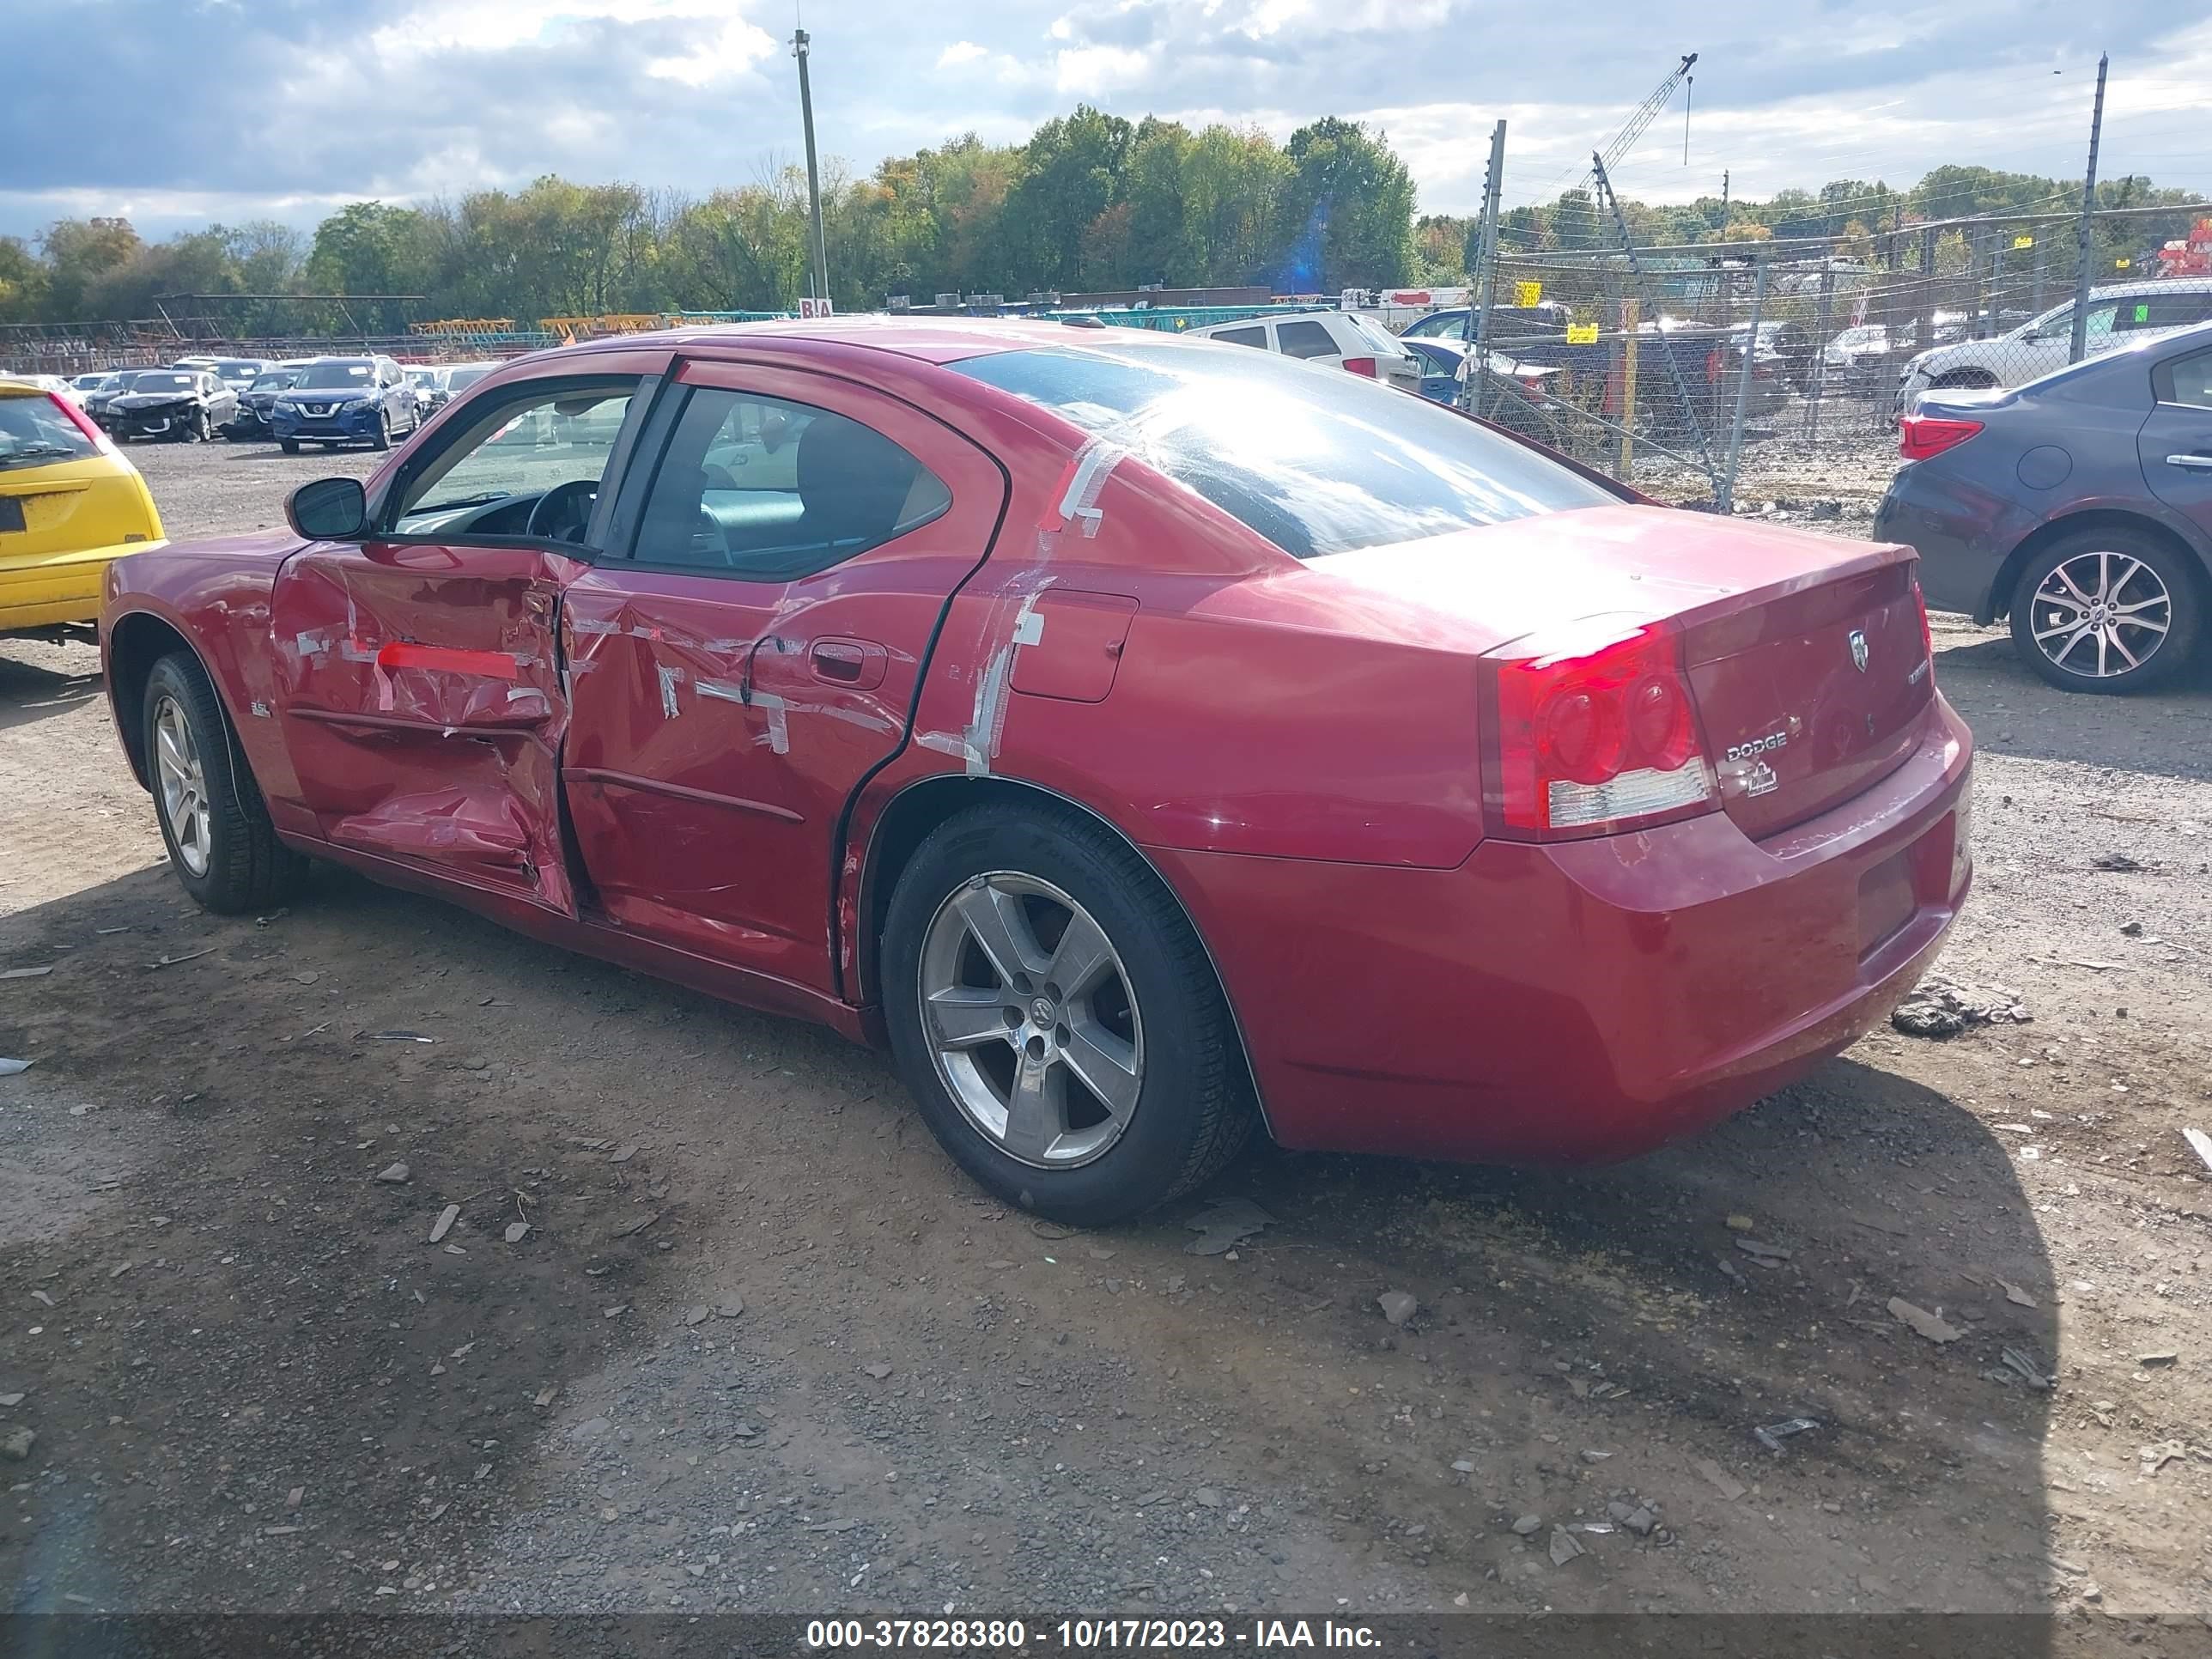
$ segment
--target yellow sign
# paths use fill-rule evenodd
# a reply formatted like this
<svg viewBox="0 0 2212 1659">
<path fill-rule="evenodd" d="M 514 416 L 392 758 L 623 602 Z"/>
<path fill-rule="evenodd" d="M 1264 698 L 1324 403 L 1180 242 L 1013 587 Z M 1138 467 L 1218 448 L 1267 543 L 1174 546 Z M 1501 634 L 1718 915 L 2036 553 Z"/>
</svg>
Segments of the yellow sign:
<svg viewBox="0 0 2212 1659">
<path fill-rule="evenodd" d="M 2015 235 L 2011 245 L 2015 250 L 2032 248 L 2035 243 L 2033 235 Z"/>
<path fill-rule="evenodd" d="M 1569 345 L 1588 345 L 1597 343 L 1599 333 L 1598 325 L 1593 324 L 1571 324 L 1566 330 L 1565 339 Z"/>
<path fill-rule="evenodd" d="M 1515 305 L 1520 307 L 1534 307 L 1540 302 L 1542 290 L 1540 282 L 1516 282 L 1515 285 Z"/>
<path fill-rule="evenodd" d="M 2121 258 L 2115 260 L 2115 269 L 2123 270 L 2130 269 L 2131 265 L 2131 259 L 2127 258 Z"/>
</svg>

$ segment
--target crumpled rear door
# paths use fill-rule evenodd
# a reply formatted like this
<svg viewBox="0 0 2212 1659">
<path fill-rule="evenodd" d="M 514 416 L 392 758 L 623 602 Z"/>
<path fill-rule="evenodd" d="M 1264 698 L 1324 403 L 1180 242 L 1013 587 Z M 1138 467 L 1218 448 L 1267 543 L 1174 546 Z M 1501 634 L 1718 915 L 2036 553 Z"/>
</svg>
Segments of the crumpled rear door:
<svg viewBox="0 0 2212 1659">
<path fill-rule="evenodd" d="M 568 716 L 554 635 L 562 590 L 588 566 L 543 549 L 371 543 L 363 546 L 317 545 L 288 561 L 276 584 L 270 612 L 280 715 L 304 801 L 332 844 L 574 914 L 562 853 L 557 766 Z"/>
</svg>

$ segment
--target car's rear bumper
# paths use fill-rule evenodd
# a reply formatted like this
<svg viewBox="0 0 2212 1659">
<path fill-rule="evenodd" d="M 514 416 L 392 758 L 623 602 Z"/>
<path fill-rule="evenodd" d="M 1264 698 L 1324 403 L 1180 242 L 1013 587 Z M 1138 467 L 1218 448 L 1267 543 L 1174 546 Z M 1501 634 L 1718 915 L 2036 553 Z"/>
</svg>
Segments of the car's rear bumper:
<svg viewBox="0 0 2212 1659">
<path fill-rule="evenodd" d="M 1273 1133 L 1290 1146 L 1482 1160 L 1597 1162 L 1632 1156 L 1704 1127 L 1790 1082 L 1881 1021 L 1939 950 L 1971 880 L 1966 830 L 1972 738 L 1940 697 L 1930 705 L 1922 743 L 1905 765 L 1857 798 L 1761 843 L 1717 812 L 1640 834 L 1546 847 L 1488 840 L 1458 870 L 1416 870 L 1149 849 L 1191 908 L 1220 969 L 1243 1030 Z"/>
<path fill-rule="evenodd" d="M 1877 510 L 1871 529 L 1872 539 L 1910 545 L 1919 554 L 1918 580 L 1930 608 L 1966 614 L 1980 622 L 1990 621 L 2001 605 L 1993 591 L 2008 555 L 2039 521 L 2035 513 L 2016 498 L 1980 487 L 1955 471 L 1923 463 L 1901 466 Z"/>
<path fill-rule="evenodd" d="M 104 574 L 112 561 L 163 544 L 159 541 L 145 540 L 85 550 L 0 558 L 0 634 L 67 623 L 95 622 L 100 615 Z"/>
</svg>

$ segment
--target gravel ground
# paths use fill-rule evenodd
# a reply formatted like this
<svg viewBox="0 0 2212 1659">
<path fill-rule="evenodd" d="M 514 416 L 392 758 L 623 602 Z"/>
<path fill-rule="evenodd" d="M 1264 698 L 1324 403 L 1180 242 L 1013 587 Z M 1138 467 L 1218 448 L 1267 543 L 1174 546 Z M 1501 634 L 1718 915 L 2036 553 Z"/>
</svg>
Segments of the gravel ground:
<svg viewBox="0 0 2212 1659">
<path fill-rule="evenodd" d="M 1198 1200 L 1113 1234 L 1070 1234 L 983 1200 L 933 1148 L 883 1061 L 829 1036 L 538 947 L 439 904 L 330 874 L 286 914 L 218 921 L 184 901 L 112 739 L 89 650 L 0 643 L 0 969 L 53 968 L 0 986 L 0 1052 L 37 1062 L 0 1086 L 0 1452 L 15 1458 L 0 1548 L 15 1609 L 938 1610 L 2054 1610 L 2084 1633 L 2144 1614 L 2212 1614 L 2209 1171 L 2178 1132 L 2211 1121 L 2212 784 L 2204 684 L 2124 702 L 2047 691 L 1996 632 L 1938 618 L 1939 680 L 1978 731 L 1978 887 L 1943 966 L 1979 1000 L 2033 1012 L 1936 1042 L 1887 1031 L 1709 1136 L 1619 1169 L 1547 1175 L 1254 1152 Z M 136 449 L 173 536 L 270 524 L 296 482 L 373 462 L 222 447 Z M 1863 444 L 1746 495 L 1869 504 L 1877 463 Z M 1223 1255 L 1191 1255 L 1196 1213 L 1240 1200 L 1266 1219 Z"/>
</svg>

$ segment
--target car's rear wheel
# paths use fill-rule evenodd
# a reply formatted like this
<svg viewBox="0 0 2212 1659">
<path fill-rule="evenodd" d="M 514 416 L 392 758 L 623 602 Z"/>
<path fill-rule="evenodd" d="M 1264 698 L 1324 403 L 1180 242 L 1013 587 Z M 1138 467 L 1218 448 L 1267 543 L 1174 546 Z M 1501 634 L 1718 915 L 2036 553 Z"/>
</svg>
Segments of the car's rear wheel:
<svg viewBox="0 0 2212 1659">
<path fill-rule="evenodd" d="M 2185 555 L 2156 537 L 2132 530 L 2091 528 L 2056 539 L 2022 571 L 2011 610 L 2011 628 L 2017 650 L 2043 678 L 2065 690 L 2116 694 L 2148 689 L 2182 670 L 2194 653 L 2202 627 L 2203 604 L 2201 580 Z"/>
<path fill-rule="evenodd" d="M 1244 1143 L 1255 1118 L 1234 1024 L 1203 949 L 1174 897 L 1123 843 L 1081 818 L 988 805 L 954 817 L 927 838 L 901 875 L 891 896 L 883 943 L 885 1012 L 896 1063 L 933 1134 L 969 1174 L 1006 1200 L 1064 1223 L 1097 1226 L 1126 1219 L 1185 1193 L 1218 1171 Z"/>
<path fill-rule="evenodd" d="M 147 680 L 141 728 L 160 828 L 179 879 L 195 900 L 213 912 L 229 914 L 267 908 L 297 889 L 307 863 L 277 841 L 266 808 L 205 671 L 191 655 L 178 652 L 158 660 Z"/>
</svg>

